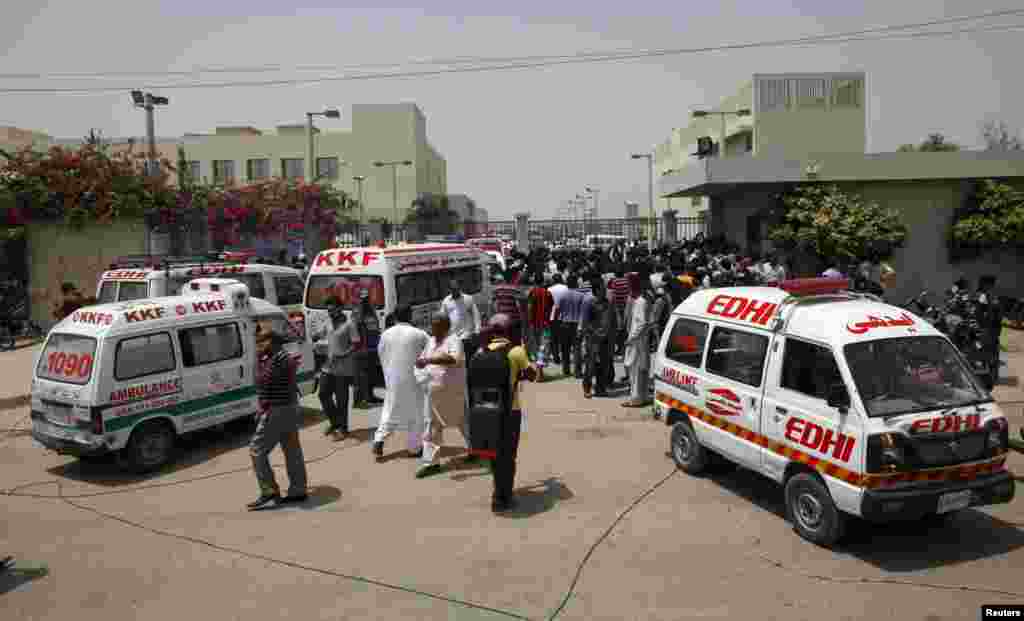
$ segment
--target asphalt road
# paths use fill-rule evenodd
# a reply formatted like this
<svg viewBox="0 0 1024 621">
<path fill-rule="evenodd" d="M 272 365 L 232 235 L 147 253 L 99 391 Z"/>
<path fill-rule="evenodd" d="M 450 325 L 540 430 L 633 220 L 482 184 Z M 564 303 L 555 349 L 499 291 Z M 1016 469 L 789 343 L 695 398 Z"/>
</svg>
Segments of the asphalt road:
<svg viewBox="0 0 1024 621">
<path fill-rule="evenodd" d="M 122 473 L 111 463 L 86 464 L 46 452 L 27 437 L 24 405 L 0 410 L 0 488 L 11 493 L 0 500 L 0 557 L 15 555 L 16 570 L 0 575 L 0 619 L 171 619 L 536 619 L 673 619 L 976 619 L 982 603 L 1024 603 L 1024 502 L 960 513 L 944 524 L 912 523 L 891 528 L 857 524 L 847 543 L 835 550 L 820 549 L 798 538 L 782 516 L 781 490 L 743 469 L 696 478 L 677 472 L 666 455 L 669 430 L 642 411 L 620 408 L 621 399 L 584 400 L 577 381 L 558 380 L 526 388 L 527 421 L 517 475 L 521 507 L 506 517 L 489 511 L 490 477 L 485 469 L 465 467 L 416 481 L 414 461 L 403 457 L 404 436 L 389 441 L 387 463 L 372 463 L 367 431 L 376 421 L 372 411 L 354 416 L 354 437 L 337 444 L 324 438 L 317 410 L 311 409 L 302 436 L 313 495 L 307 506 L 250 513 L 243 506 L 258 493 L 246 449 L 250 430 L 243 424 L 189 438 L 175 467 L 144 479 Z M 1024 455 L 1012 455 L 1011 470 L 1024 473 Z M 456 432 L 449 432 L 450 454 L 462 440 Z"/>
</svg>

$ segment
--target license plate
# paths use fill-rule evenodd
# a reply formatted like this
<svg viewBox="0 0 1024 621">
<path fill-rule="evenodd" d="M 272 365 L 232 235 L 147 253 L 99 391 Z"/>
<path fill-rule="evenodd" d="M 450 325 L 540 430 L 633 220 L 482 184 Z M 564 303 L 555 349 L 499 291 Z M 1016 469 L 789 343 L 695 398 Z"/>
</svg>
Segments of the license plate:
<svg viewBox="0 0 1024 621">
<path fill-rule="evenodd" d="M 972 493 L 970 490 L 963 491 L 944 494 L 939 498 L 937 509 L 937 513 L 941 514 L 948 512 L 966 508 L 970 505 Z"/>
</svg>

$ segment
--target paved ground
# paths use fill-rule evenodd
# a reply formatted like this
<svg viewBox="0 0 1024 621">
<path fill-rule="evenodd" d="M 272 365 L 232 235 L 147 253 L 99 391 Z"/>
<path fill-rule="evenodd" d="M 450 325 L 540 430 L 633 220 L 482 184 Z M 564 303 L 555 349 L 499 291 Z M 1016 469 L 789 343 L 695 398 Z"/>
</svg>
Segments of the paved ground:
<svg viewBox="0 0 1024 621">
<path fill-rule="evenodd" d="M 240 426 L 190 439 L 177 466 L 157 476 L 138 478 L 119 473 L 113 464 L 84 464 L 43 451 L 24 435 L 24 405 L 0 410 L 0 489 L 21 488 L 0 504 L 0 556 L 14 554 L 19 570 L 0 578 L 0 617 L 7 619 L 277 619 L 453 619 L 550 618 L 573 587 L 559 619 L 658 619 L 713 618 L 860 619 L 868 617 L 930 620 L 976 618 L 981 603 L 1024 603 L 1024 503 L 964 512 L 944 525 L 856 526 L 848 543 L 833 552 L 799 540 L 781 516 L 780 490 L 742 469 L 697 479 L 676 472 L 666 455 L 667 428 L 611 400 L 583 400 L 577 382 L 561 380 L 528 387 L 525 401 L 528 414 L 518 476 L 521 510 L 501 518 L 489 512 L 490 479 L 484 468 L 456 469 L 426 480 L 414 480 L 415 462 L 398 456 L 405 438 L 394 439 L 387 450 L 396 457 L 383 464 L 372 464 L 366 430 L 376 422 L 372 412 L 356 414 L 357 437 L 335 444 L 323 438 L 314 410 L 302 435 L 313 491 L 310 506 L 249 514 L 240 508 L 257 493 L 246 450 L 247 428 Z M 30 349 L 0 355 L 0 399 L 17 397 L 17 382 L 29 382 Z M 616 517 L 656 484 L 661 483 L 616 525 Z M 1000 387 L 1000 399 L 1018 400 L 1017 386 Z M 1010 467 L 1024 473 L 1024 455 L 1013 455 Z M 1024 372 L 1023 355 L 1014 352 L 1013 365 Z"/>
</svg>

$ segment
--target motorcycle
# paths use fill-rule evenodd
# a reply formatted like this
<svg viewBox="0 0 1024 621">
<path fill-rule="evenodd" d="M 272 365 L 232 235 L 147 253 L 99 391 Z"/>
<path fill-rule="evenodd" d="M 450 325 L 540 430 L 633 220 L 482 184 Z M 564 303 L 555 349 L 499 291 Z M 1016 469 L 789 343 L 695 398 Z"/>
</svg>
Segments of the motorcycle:
<svg viewBox="0 0 1024 621">
<path fill-rule="evenodd" d="M 27 303 L 24 299 L 14 303 L 0 314 L 0 350 L 14 350 L 18 338 L 26 337 L 34 339 L 42 339 L 46 333 L 33 321 L 27 318 Z"/>
</svg>

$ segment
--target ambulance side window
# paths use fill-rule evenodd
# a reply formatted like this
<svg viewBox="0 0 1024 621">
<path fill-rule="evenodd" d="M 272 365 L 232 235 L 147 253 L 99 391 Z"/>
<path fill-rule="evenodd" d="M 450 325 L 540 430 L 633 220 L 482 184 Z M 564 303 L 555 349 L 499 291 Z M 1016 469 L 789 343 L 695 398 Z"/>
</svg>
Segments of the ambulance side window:
<svg viewBox="0 0 1024 621">
<path fill-rule="evenodd" d="M 761 385 L 769 338 L 763 335 L 716 326 L 713 330 L 705 369 L 711 373 L 754 387 Z"/>
<path fill-rule="evenodd" d="M 220 324 L 179 330 L 179 340 L 182 352 L 183 364 L 186 368 L 190 368 L 242 357 L 243 353 L 242 343 L 237 323 Z"/>
<path fill-rule="evenodd" d="M 816 399 L 826 400 L 829 386 L 843 381 L 832 351 L 819 345 L 788 337 L 785 344 L 782 373 L 780 384 L 782 388 L 795 391 Z"/>
<path fill-rule="evenodd" d="M 149 298 L 148 286 L 148 282 L 121 282 L 118 297 L 118 301 L 128 301 Z"/>
<path fill-rule="evenodd" d="M 126 338 L 118 343 L 115 354 L 115 364 L 114 375 L 116 380 L 125 381 L 149 375 L 173 371 L 176 367 L 175 358 L 170 334 L 162 332 L 136 337 Z"/>
<path fill-rule="evenodd" d="M 111 303 L 116 301 L 116 288 L 117 284 L 116 281 L 106 281 L 102 283 L 98 297 L 98 304 L 102 304 Z"/>
<path fill-rule="evenodd" d="M 238 280 L 247 286 L 251 297 L 262 299 L 266 299 L 266 293 L 264 283 L 264 276 L 260 273 L 254 273 L 250 274 L 233 274 L 226 277 Z"/>
<path fill-rule="evenodd" d="M 304 284 L 300 278 L 293 276 L 275 276 L 274 281 L 277 297 L 277 301 L 276 305 L 281 306 L 298 305 L 302 303 Z"/>
<path fill-rule="evenodd" d="M 673 325 L 664 353 L 665 357 L 675 362 L 687 365 L 699 369 L 702 361 L 709 327 L 706 323 L 690 319 L 678 319 Z"/>
</svg>

